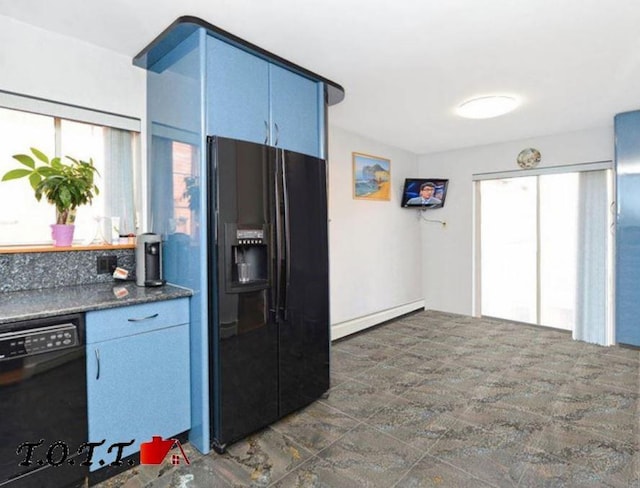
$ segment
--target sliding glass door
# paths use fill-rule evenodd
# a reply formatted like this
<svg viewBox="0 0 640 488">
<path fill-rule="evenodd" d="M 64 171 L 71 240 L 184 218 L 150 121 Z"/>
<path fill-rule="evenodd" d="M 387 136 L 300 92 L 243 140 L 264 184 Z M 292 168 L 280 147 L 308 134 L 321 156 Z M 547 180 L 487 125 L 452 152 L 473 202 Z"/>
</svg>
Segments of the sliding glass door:
<svg viewBox="0 0 640 488">
<path fill-rule="evenodd" d="M 537 322 L 536 217 L 537 200 L 536 177 L 481 181 L 481 258 L 482 315 L 509 319 L 517 321 L 533 323 Z"/>
<path fill-rule="evenodd" d="M 480 303 L 482 315 L 547 326 L 573 331 L 575 338 L 603 344 L 606 340 L 606 332 L 610 306 L 609 271 L 607 265 L 611 239 L 608 226 L 610 197 L 607 170 L 595 170 L 479 180 L 480 256 Z"/>
</svg>

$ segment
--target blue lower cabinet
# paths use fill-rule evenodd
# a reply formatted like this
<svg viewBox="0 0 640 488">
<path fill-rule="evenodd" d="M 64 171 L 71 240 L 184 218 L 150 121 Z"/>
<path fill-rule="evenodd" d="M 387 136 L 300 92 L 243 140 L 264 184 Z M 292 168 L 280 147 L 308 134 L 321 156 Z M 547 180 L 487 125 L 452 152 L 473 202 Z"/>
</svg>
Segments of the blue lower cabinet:
<svg viewBox="0 0 640 488">
<path fill-rule="evenodd" d="M 95 333 L 96 329 L 117 328 L 122 326 L 122 313 L 131 309 L 128 335 L 87 344 L 87 373 L 89 442 L 98 443 L 104 440 L 104 444 L 95 448 L 90 469 L 94 471 L 115 461 L 119 450 L 122 457 L 138 452 L 142 443 L 149 442 L 153 436 L 160 436 L 166 439 L 188 430 L 190 426 L 189 324 L 187 319 L 184 323 L 166 326 L 153 304 L 141 306 L 87 313 L 87 338 L 105 336 Z M 151 323 L 160 318 L 157 329 Z M 174 300 L 163 305 L 182 301 Z M 123 447 L 116 446 L 131 443 Z M 141 325 L 142 331 L 136 328 Z"/>
</svg>

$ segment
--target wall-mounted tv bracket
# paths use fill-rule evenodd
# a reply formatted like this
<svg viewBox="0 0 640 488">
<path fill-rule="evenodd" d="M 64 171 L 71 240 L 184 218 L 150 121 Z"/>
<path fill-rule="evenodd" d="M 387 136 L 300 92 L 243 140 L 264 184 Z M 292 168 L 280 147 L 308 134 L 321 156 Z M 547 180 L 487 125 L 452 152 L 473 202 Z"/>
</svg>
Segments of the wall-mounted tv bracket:
<svg viewBox="0 0 640 488">
<path fill-rule="evenodd" d="M 441 224 L 443 228 L 444 227 L 446 226 L 446 221 L 434 219 L 429 219 L 425 218 L 423 212 L 424 212 L 429 209 L 425 207 L 426 208 L 417 208 L 417 218 L 426 222 L 437 223 Z"/>
</svg>

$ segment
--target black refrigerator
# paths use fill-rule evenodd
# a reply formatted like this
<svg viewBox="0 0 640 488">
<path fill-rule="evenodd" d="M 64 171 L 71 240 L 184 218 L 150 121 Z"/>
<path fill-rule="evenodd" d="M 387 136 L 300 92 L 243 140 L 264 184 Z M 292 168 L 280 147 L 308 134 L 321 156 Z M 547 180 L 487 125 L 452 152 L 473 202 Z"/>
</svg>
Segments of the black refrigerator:
<svg viewBox="0 0 640 488">
<path fill-rule="evenodd" d="M 208 138 L 208 230 L 209 317 L 211 445 L 218 452 L 223 452 L 227 445 L 318 399 L 329 389 L 329 369 L 330 347 L 326 162 L 310 156 L 264 145 L 214 136 Z"/>
</svg>

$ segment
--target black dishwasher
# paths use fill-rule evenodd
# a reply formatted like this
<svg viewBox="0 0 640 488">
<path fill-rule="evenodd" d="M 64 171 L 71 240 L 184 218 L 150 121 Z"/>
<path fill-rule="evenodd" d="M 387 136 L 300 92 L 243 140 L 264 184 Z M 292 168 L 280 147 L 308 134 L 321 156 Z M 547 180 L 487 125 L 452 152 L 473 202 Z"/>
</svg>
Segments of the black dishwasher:
<svg viewBox="0 0 640 488">
<path fill-rule="evenodd" d="M 32 487 L 55 488 L 83 486 L 89 469 L 81 464 L 87 457 L 82 446 L 87 440 L 87 411 L 84 315 L 75 314 L 1 325 L 0 345 L 0 487 L 13 488 Z"/>
</svg>

